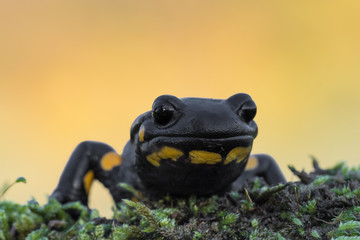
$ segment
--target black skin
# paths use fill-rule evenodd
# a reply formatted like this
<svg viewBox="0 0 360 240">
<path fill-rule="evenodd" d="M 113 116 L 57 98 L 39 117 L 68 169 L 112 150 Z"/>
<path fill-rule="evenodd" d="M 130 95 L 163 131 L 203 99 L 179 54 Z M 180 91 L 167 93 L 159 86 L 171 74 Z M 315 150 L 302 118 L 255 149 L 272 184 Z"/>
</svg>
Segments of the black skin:
<svg viewBox="0 0 360 240">
<path fill-rule="evenodd" d="M 249 95 L 242 93 L 238 93 L 225 100 L 196 98 L 179 98 L 169 95 L 160 96 L 154 101 L 152 110 L 139 116 L 132 125 L 130 134 L 131 138 L 126 145 L 121 156 L 123 162 L 116 162 L 108 168 L 101 167 L 107 153 L 115 153 L 115 149 L 104 143 L 88 141 L 80 143 L 72 154 L 62 174 L 58 185 L 51 196 L 62 203 L 80 201 L 87 206 L 88 200 L 88 193 L 92 180 L 85 180 L 87 173 L 92 172 L 95 179 L 99 180 L 110 192 L 115 202 L 118 202 L 125 198 L 133 198 L 132 194 L 120 186 L 119 183 L 127 183 L 151 198 L 158 198 L 168 194 L 179 196 L 187 196 L 191 195 L 206 196 L 213 194 L 221 194 L 234 190 L 239 190 L 247 179 L 258 177 L 262 177 L 270 184 L 286 183 L 286 179 L 277 164 L 270 156 L 263 154 L 251 155 L 251 159 L 257 163 L 255 168 L 244 170 L 250 156 L 250 152 L 254 139 L 257 135 L 257 126 L 253 119 L 256 114 L 256 105 Z M 237 147 L 248 149 L 243 157 L 236 160 L 227 162 L 227 157 L 230 151 Z M 182 153 L 171 159 L 173 155 L 159 153 L 163 148 L 170 148 Z M 205 156 L 201 158 L 199 163 L 189 155 L 193 150 L 198 153 L 206 152 Z M 158 153 L 157 163 L 149 161 L 148 156 L 154 153 Z M 212 162 L 207 156 L 221 156 Z"/>
</svg>

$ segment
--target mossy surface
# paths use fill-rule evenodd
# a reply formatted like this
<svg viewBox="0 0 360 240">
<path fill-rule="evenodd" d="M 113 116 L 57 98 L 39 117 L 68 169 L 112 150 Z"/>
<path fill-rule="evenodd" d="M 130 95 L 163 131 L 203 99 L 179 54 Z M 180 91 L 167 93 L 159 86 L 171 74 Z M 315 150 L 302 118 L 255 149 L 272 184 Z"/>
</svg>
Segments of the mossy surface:
<svg viewBox="0 0 360 240">
<path fill-rule="evenodd" d="M 177 239 L 330 239 L 360 239 L 360 168 L 350 168 L 342 163 L 330 169 L 322 170 L 314 159 L 314 171 L 310 173 L 296 171 L 295 167 L 290 167 L 294 174 L 298 176 L 300 181 L 270 187 L 260 177 L 247 183 L 242 191 L 229 193 L 223 196 L 176 198 L 169 196 L 161 200 L 151 201 L 135 190 L 131 189 L 137 197 L 138 201 L 125 200 L 118 204 L 119 208 L 114 210 L 114 215 L 112 219 L 101 218 L 96 210 L 89 210 L 79 203 L 73 203 L 62 205 L 53 199 L 46 204 L 41 206 L 33 199 L 26 206 L 7 201 L 0 201 L 0 239 Z"/>
</svg>

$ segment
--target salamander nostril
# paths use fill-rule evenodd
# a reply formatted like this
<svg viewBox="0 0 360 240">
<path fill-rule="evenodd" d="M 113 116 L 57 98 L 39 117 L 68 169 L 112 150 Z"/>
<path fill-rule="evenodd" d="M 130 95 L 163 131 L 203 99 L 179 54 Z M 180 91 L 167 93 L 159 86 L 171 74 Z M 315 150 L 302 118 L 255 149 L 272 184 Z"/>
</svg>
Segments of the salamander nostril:
<svg viewBox="0 0 360 240">
<path fill-rule="evenodd" d="M 154 119 L 155 123 L 162 125 L 167 125 L 165 124 L 169 123 L 172 118 L 174 113 L 174 109 L 169 106 L 164 105 L 160 105 L 156 107 L 155 107 L 153 111 L 152 110 L 152 115 Z"/>
<path fill-rule="evenodd" d="M 241 117 L 247 122 L 249 122 L 254 119 L 254 118 L 256 114 L 257 110 L 255 103 L 252 101 L 248 101 L 241 107 L 238 113 L 240 117 Z"/>
</svg>

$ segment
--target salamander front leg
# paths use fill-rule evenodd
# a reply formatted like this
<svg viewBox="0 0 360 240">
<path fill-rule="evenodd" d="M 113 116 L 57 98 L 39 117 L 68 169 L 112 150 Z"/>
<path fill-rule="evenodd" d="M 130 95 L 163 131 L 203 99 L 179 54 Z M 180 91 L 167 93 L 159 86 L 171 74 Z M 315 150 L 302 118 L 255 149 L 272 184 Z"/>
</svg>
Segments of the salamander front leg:
<svg viewBox="0 0 360 240">
<path fill-rule="evenodd" d="M 57 187 L 50 197 L 58 200 L 59 202 L 64 203 L 76 201 L 80 201 L 85 205 L 87 205 L 90 188 L 94 178 L 98 179 L 101 182 L 107 187 L 112 186 L 112 179 L 110 175 L 112 168 L 121 164 L 121 157 L 108 145 L 98 142 L 85 141 L 78 145 L 72 154 L 61 176 Z"/>
<path fill-rule="evenodd" d="M 271 185 L 275 185 L 281 183 L 287 183 L 286 179 L 276 161 L 270 156 L 266 154 L 256 154 L 250 156 L 247 164 L 246 169 L 243 173 L 232 185 L 232 190 L 239 190 L 244 184 L 248 180 L 255 177 L 263 177 L 265 181 Z"/>
</svg>

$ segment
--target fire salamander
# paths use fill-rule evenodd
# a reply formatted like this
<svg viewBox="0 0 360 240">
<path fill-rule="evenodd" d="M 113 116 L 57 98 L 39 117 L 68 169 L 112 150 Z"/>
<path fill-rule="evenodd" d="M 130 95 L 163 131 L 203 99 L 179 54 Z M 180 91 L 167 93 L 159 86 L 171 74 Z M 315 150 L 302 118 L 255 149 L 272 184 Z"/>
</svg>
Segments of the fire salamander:
<svg viewBox="0 0 360 240">
<path fill-rule="evenodd" d="M 270 184 L 285 183 L 286 179 L 277 164 L 269 155 L 261 154 L 250 155 L 254 138 L 257 136 L 258 129 L 254 119 L 257 110 L 254 102 L 248 94 L 238 93 L 225 100 L 198 98 L 179 98 L 169 95 L 161 95 L 153 102 L 152 110 L 145 113 L 136 118 L 131 127 L 130 138 L 121 155 L 117 154 L 114 149 L 105 143 L 90 141 L 86 141 L 79 144 L 72 154 L 61 176 L 57 187 L 51 196 L 62 203 L 80 201 L 87 206 L 89 192 L 94 179 L 99 180 L 110 192 L 115 202 L 121 201 L 121 199 L 133 197 L 131 193 L 118 184 L 127 183 L 149 197 L 158 198 L 166 194 L 170 194 L 178 196 L 222 194 L 228 191 L 240 189 L 245 181 L 256 176 L 261 176 Z"/>
</svg>

